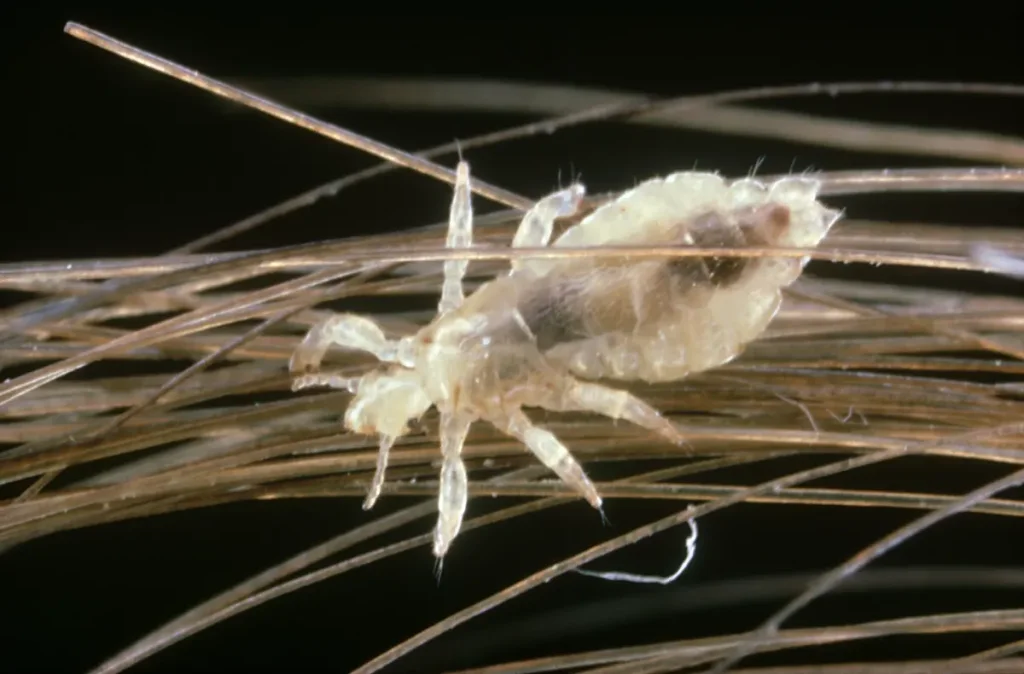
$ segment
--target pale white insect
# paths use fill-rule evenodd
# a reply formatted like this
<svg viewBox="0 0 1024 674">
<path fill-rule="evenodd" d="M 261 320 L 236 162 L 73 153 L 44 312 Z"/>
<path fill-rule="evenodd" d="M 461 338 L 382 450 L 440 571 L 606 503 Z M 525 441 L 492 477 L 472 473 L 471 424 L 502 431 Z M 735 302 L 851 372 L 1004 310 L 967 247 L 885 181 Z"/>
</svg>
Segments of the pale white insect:
<svg viewBox="0 0 1024 674">
<path fill-rule="evenodd" d="M 317 385 L 346 388 L 354 394 L 343 423 L 352 432 L 379 435 L 380 458 L 363 508 L 370 508 L 380 494 L 391 445 L 432 406 L 439 408 L 442 463 L 433 553 L 441 559 L 460 530 L 468 499 L 467 473 L 460 454 L 471 423 L 483 419 L 522 443 L 595 508 L 601 508 L 601 496 L 572 454 L 552 433 L 533 424 L 521 408 L 540 407 L 556 411 L 587 411 L 629 421 L 679 444 L 684 438 L 677 428 L 652 407 L 626 391 L 587 381 L 600 379 L 670 381 L 729 362 L 766 328 L 781 303 L 781 289 L 799 277 L 807 258 L 762 257 L 758 258 L 686 257 L 666 259 L 569 258 L 513 260 L 512 268 L 464 299 L 462 284 L 468 262 L 447 260 L 437 318 L 414 335 L 390 341 L 374 321 L 352 314 L 334 315 L 311 329 L 291 358 L 295 390 Z M 787 177 L 767 186 L 750 178 L 729 183 L 713 173 L 685 172 L 647 181 L 594 211 L 553 243 L 560 247 L 631 245 L 730 247 L 771 246 L 809 248 L 819 243 L 840 215 L 816 201 L 820 183 L 807 177 Z M 540 247 L 549 244 L 555 220 L 577 212 L 585 187 L 577 184 L 542 198 L 524 217 L 512 242 L 514 247 Z M 471 246 L 473 221 L 468 163 L 459 163 L 446 246 L 460 248 Z M 367 351 L 389 366 L 354 379 L 318 371 L 330 345 Z"/>
</svg>

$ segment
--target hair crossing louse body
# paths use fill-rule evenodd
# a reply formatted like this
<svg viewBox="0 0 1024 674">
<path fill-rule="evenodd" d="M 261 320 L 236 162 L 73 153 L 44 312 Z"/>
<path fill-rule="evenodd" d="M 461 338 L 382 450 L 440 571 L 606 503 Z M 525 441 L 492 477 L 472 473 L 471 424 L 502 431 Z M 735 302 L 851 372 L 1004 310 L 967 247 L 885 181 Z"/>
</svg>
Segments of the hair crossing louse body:
<svg viewBox="0 0 1024 674">
<path fill-rule="evenodd" d="M 348 388 L 354 395 L 344 417 L 346 429 L 380 437 L 379 463 L 363 507 L 371 508 L 382 488 L 389 449 L 397 438 L 408 432 L 408 423 L 435 405 L 439 411 L 442 464 L 433 552 L 442 559 L 460 529 L 468 498 L 468 477 L 460 454 L 471 423 L 483 419 L 518 440 L 595 508 L 602 507 L 600 494 L 569 450 L 552 433 L 531 423 L 522 408 L 592 412 L 635 423 L 677 444 L 684 435 L 658 411 L 629 392 L 594 382 L 600 380 L 666 382 L 727 363 L 763 332 L 778 310 L 782 289 L 798 278 L 807 259 L 787 257 L 684 257 L 661 259 L 618 257 L 583 257 L 564 259 L 515 259 L 508 274 L 492 279 L 467 298 L 462 291 L 466 260 L 446 261 L 438 315 L 414 335 L 390 341 L 372 320 L 352 314 L 337 314 L 313 327 L 291 357 L 295 390 L 318 385 Z M 819 244 L 840 215 L 817 201 L 819 182 L 807 177 L 788 177 L 767 185 L 750 178 L 729 182 L 712 173 L 683 172 L 645 182 L 587 216 L 550 245 L 560 247 L 619 245 L 812 248 Z M 524 217 L 512 242 L 515 247 L 548 246 L 555 220 L 575 213 L 585 192 L 582 184 L 544 196 Z M 460 164 L 449 219 L 448 248 L 471 246 L 473 221 L 468 163 Z M 320 371 L 320 363 L 331 344 L 374 354 L 385 366 L 354 379 Z"/>
</svg>

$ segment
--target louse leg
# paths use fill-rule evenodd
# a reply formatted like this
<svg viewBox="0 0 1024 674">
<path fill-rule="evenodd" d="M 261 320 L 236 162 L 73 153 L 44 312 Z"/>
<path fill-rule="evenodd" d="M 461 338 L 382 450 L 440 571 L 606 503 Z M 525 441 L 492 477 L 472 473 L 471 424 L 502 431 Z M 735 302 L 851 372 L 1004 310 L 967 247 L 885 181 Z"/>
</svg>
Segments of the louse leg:
<svg viewBox="0 0 1024 674">
<path fill-rule="evenodd" d="M 654 408 L 629 392 L 597 384 L 576 380 L 566 391 L 558 409 L 564 411 L 584 411 L 595 412 L 616 419 L 623 419 L 659 434 L 676 444 L 681 444 L 686 440 L 677 428 Z"/>
<path fill-rule="evenodd" d="M 472 209 L 469 164 L 461 160 L 457 167 L 454 194 L 450 209 L 449 227 L 445 246 L 450 249 L 469 248 L 472 243 L 473 214 Z M 447 260 L 444 264 L 444 278 L 441 297 L 438 308 L 438 313 L 443 314 L 458 308 L 464 300 L 462 282 L 468 266 L 468 260 Z"/>
<path fill-rule="evenodd" d="M 384 481 L 390 450 L 396 438 L 386 435 L 380 435 L 379 450 L 375 472 L 366 497 L 363 504 L 363 509 L 368 510 L 373 507 L 381 492 Z"/>
<path fill-rule="evenodd" d="M 569 216 L 576 212 L 585 193 L 585 187 L 578 183 L 568 188 L 551 194 L 543 198 L 525 215 L 518 228 L 512 243 L 512 247 L 547 247 L 552 235 L 554 222 L 557 218 Z M 512 260 L 513 271 L 521 265 L 521 260 Z"/>
<path fill-rule="evenodd" d="M 403 362 L 401 357 L 405 351 L 405 340 L 399 341 L 388 340 L 379 326 L 370 319 L 352 314 L 339 314 L 330 317 L 311 329 L 292 355 L 289 366 L 291 372 L 297 375 L 304 374 L 308 376 L 295 380 L 315 378 L 321 362 L 329 347 L 333 344 L 346 348 L 365 351 L 374 354 L 381 362 Z"/>
<path fill-rule="evenodd" d="M 352 393 L 356 393 L 361 377 L 346 377 L 341 375 L 336 372 L 317 372 L 299 375 L 294 378 L 292 384 L 292 391 L 298 391 L 305 388 L 316 387 L 327 387 L 337 389 L 347 390 Z"/>
<path fill-rule="evenodd" d="M 517 410 L 503 420 L 491 420 L 496 427 L 523 442 L 538 458 L 542 463 L 554 472 L 567 484 L 578 492 L 596 509 L 601 510 L 602 500 L 595 487 L 579 464 L 564 445 L 550 432 L 534 425 L 521 410 Z"/>
<path fill-rule="evenodd" d="M 435 531 L 433 553 L 439 559 L 443 558 L 460 529 L 468 500 L 468 481 L 466 469 L 461 456 L 463 447 L 472 419 L 462 414 L 442 412 L 440 423 L 440 437 L 443 460 L 440 476 L 440 484 L 438 500 L 439 517 Z"/>
</svg>

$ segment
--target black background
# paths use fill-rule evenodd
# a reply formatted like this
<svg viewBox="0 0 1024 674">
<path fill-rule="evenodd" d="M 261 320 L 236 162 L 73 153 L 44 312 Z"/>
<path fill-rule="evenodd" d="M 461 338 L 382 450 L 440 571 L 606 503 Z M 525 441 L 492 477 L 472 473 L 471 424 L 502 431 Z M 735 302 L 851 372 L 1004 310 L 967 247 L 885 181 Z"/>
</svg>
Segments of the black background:
<svg viewBox="0 0 1024 674">
<path fill-rule="evenodd" d="M 839 4 L 712 15 L 696 4 L 682 3 L 666 16 L 602 17 L 566 4 L 566 16 L 504 15 L 522 7 L 478 4 L 458 17 L 357 16 L 355 6 L 239 5 L 231 11 L 149 8 L 131 13 L 68 7 L 6 12 L 4 42 L 4 157 L 8 167 L 0 260 L 13 261 L 158 254 L 308 188 L 373 162 L 348 148 L 228 104 L 63 35 L 63 22 L 72 19 L 214 76 L 396 75 L 526 80 L 671 95 L 767 84 L 854 80 L 1024 81 L 1021 24 L 1010 3 L 947 15 L 892 5 L 878 13 Z M 313 500 L 239 505 L 55 535 L 0 556 L 3 628 L 0 671 L 82 671 L 179 612 L 276 561 L 364 520 L 356 501 Z M 631 587 L 574 577 L 561 579 L 433 643 L 390 671 L 437 671 L 513 658 L 750 628 L 785 598 L 745 606 L 692 609 L 693 589 L 754 575 L 810 572 L 827 568 L 912 517 L 909 512 L 740 506 L 706 519 L 700 556 L 683 584 L 668 588 Z M 444 615 L 610 533 L 582 503 L 458 539 L 438 588 L 428 550 L 420 549 L 268 604 L 166 650 L 133 671 L 346 671 Z M 593 192 L 620 188 L 645 177 L 695 165 L 741 174 L 762 158 L 765 172 L 953 163 L 846 153 L 803 146 L 663 131 L 581 129 L 469 154 L 476 174 L 525 195 L 541 195 L 577 172 Z M 229 244 L 244 249 L 384 231 L 441 220 L 446 211 L 449 187 L 398 172 Z M 1020 136 L 1020 106 L 1016 101 L 972 98 L 870 96 L 800 102 L 799 109 L 897 122 L 969 127 Z M 1021 565 L 1020 524 L 1007 518 L 960 516 L 888 555 L 878 567 L 971 563 Z M 305 109 L 407 150 L 524 121 L 515 116 L 408 115 Z M 930 600 L 923 592 L 885 610 L 876 597 L 843 595 L 816 604 L 791 624 L 840 619 L 850 622 L 930 611 L 1012 606 L 1013 600 L 979 591 Z M 864 216 L 1020 223 L 1020 201 L 1003 197 L 949 201 L 919 197 L 861 202 Z M 1006 471 L 997 467 L 933 461 L 903 464 L 897 473 L 862 471 L 844 485 L 966 491 Z M 672 568 L 681 547 L 669 534 L 604 563 L 638 570 Z M 674 509 L 658 503 L 611 504 L 616 534 Z M 983 648 L 1009 638 L 951 637 L 944 641 L 951 653 Z M 869 659 L 886 651 L 878 644 L 833 651 L 833 658 Z M 641 602 L 649 618 L 616 623 L 628 600 Z M 383 498 L 377 507 L 382 513 L 407 505 L 405 500 Z M 552 612 L 569 611 L 568 629 Z M 584 616 L 602 624 L 583 631 Z"/>
</svg>

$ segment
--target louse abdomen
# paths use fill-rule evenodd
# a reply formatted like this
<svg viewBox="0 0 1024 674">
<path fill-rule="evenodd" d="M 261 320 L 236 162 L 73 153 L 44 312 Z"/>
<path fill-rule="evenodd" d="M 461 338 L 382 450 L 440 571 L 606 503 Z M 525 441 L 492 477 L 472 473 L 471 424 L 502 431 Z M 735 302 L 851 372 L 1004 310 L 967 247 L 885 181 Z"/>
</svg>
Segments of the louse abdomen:
<svg viewBox="0 0 1024 674">
<path fill-rule="evenodd" d="M 665 381 L 726 363 L 741 352 L 746 343 L 762 331 L 778 307 L 779 288 L 792 280 L 798 261 L 791 258 L 732 257 L 709 255 L 657 259 L 600 256 L 550 267 L 546 273 L 534 275 L 528 271 L 495 281 L 485 294 L 504 308 L 501 312 L 489 311 L 493 318 L 488 333 L 494 343 L 515 343 L 527 340 L 556 367 L 566 367 L 585 377 Z M 789 232 L 791 212 L 785 205 L 770 203 L 726 212 L 710 211 L 661 229 L 661 245 L 747 249 L 777 245 Z"/>
<path fill-rule="evenodd" d="M 538 350 L 543 352 L 558 344 L 576 341 L 589 336 L 586 318 L 587 305 L 582 296 L 585 292 L 584 283 L 553 274 L 546 278 L 547 282 L 537 282 L 528 292 L 521 296 L 517 308 L 523 321 L 535 340 Z"/>
<path fill-rule="evenodd" d="M 540 302 L 534 313 L 539 324 L 560 341 L 543 345 L 547 356 L 583 377 L 629 380 L 668 381 L 727 363 L 741 353 L 745 346 L 762 331 L 778 309 L 781 287 L 791 282 L 801 262 L 792 258 L 731 257 L 708 255 L 633 262 L 623 260 L 593 263 L 590 281 L 582 285 L 584 292 L 558 294 L 572 298 L 570 302 Z M 745 249 L 776 245 L 789 234 L 790 208 L 771 203 L 725 213 L 710 211 L 663 229 L 663 241 L 671 245 Z"/>
<path fill-rule="evenodd" d="M 517 304 L 518 310 L 542 352 L 558 345 L 616 332 L 626 336 L 645 331 L 645 326 L 660 322 L 665 314 L 672 313 L 670 305 L 682 301 L 690 305 L 704 306 L 716 290 L 724 290 L 737 284 L 746 274 L 755 273 L 760 261 L 750 257 L 686 257 L 638 261 L 613 258 L 600 258 L 585 264 L 569 265 L 538 278 L 523 289 Z M 682 246 L 747 249 L 774 245 L 785 233 L 789 224 L 789 208 L 773 204 L 726 216 L 716 212 L 709 212 L 669 229 L 669 243 Z"/>
<path fill-rule="evenodd" d="M 790 212 L 787 207 L 775 203 L 762 206 L 726 216 L 718 212 L 708 212 L 678 226 L 679 234 L 675 239 L 681 244 L 699 247 L 748 249 L 777 245 L 789 230 Z M 706 257 L 680 257 L 669 260 L 665 270 L 681 285 L 709 289 L 729 287 L 737 283 L 748 270 L 756 266 L 760 260 L 750 257 L 733 257 L 710 256 Z"/>
</svg>

